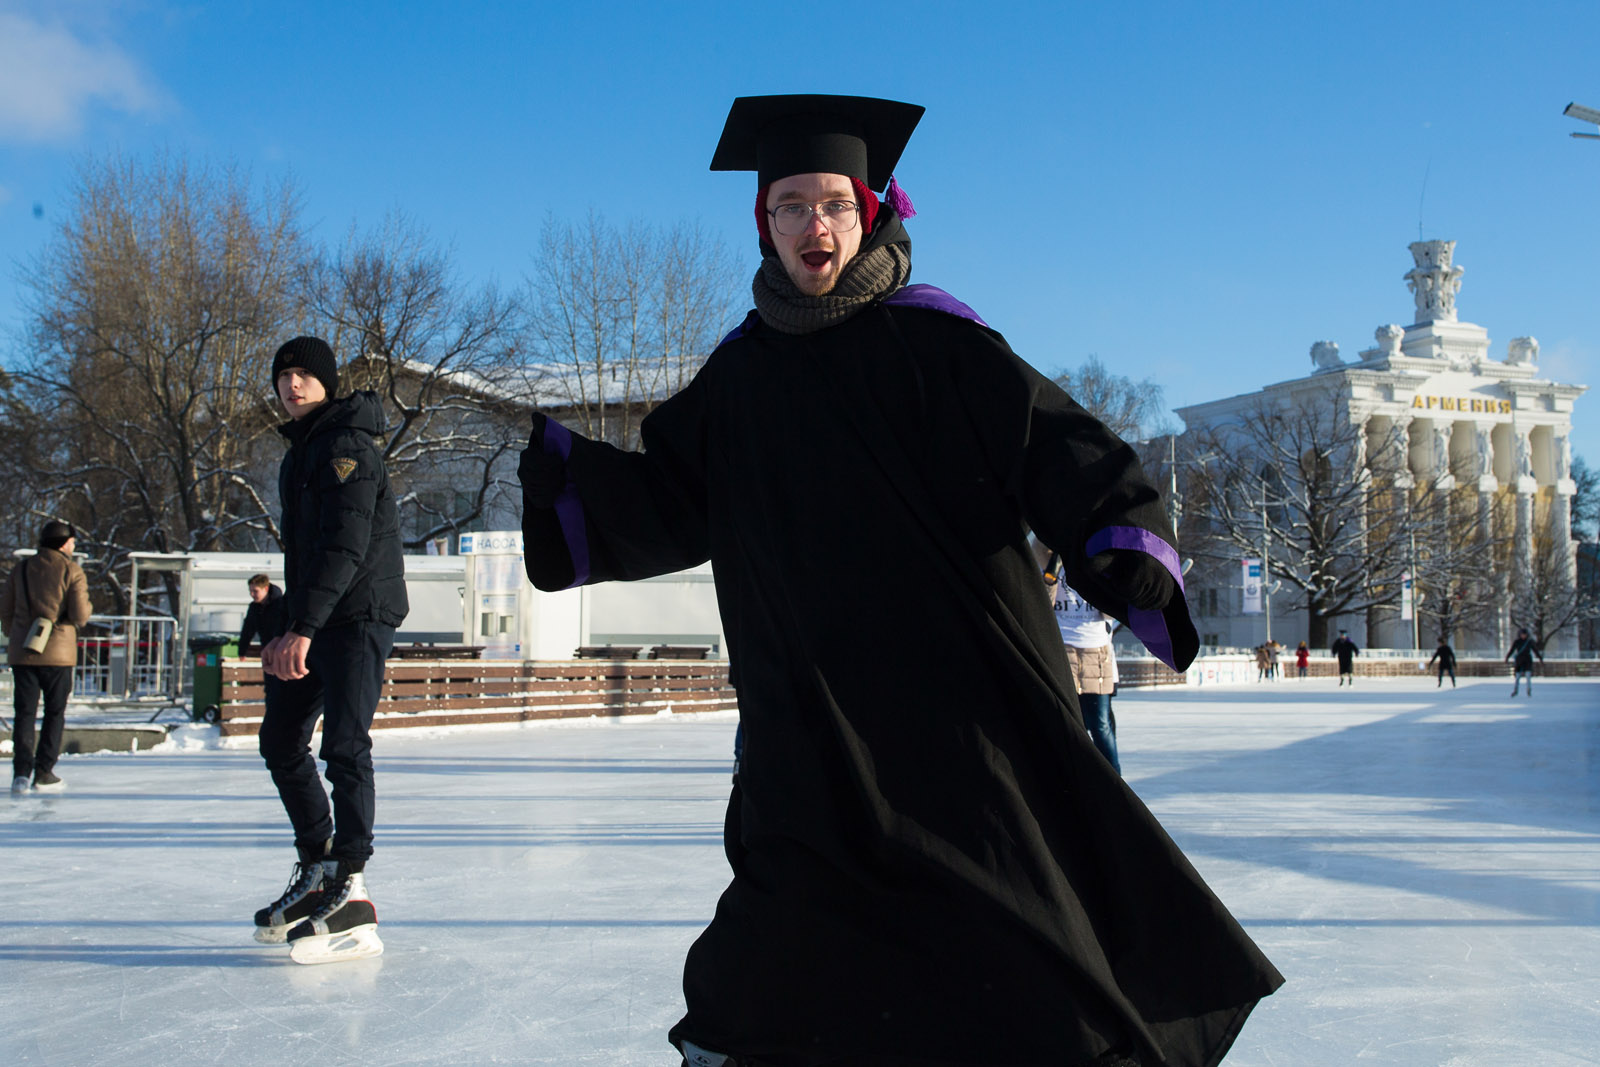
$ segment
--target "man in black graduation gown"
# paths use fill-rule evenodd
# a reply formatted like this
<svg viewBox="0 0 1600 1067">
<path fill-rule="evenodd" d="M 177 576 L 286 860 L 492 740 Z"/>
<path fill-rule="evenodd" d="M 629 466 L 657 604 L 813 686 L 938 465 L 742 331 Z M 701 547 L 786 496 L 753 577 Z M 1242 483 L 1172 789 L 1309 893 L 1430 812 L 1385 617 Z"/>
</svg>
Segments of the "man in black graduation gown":
<svg viewBox="0 0 1600 1067">
<path fill-rule="evenodd" d="M 1064 579 L 1180 669 L 1197 651 L 1169 524 L 1131 449 L 1020 358 L 968 307 L 932 286 L 910 286 L 909 202 L 889 176 L 923 108 L 855 97 L 787 96 L 736 100 L 711 167 L 757 170 L 762 263 L 754 281 L 755 311 L 719 345 L 695 379 L 642 423 L 643 453 L 625 453 L 539 417 L 521 467 L 527 571 L 539 589 L 643 578 L 712 560 L 746 738 L 727 813 L 725 847 L 734 876 L 685 965 L 686 1015 L 668 1036 L 690 1065 L 1216 1064 L 1254 1005 L 1283 981 L 1089 739 L 1028 540 L 1030 530 L 1063 553 Z"/>
</svg>

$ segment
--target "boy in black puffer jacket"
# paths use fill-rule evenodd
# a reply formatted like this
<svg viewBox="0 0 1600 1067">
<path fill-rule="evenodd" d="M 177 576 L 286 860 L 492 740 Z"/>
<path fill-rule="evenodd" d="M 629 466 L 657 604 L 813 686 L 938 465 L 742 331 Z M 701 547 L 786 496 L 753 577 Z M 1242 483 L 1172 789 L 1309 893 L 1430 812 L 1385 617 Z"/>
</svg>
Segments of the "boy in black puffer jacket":
<svg viewBox="0 0 1600 1067">
<path fill-rule="evenodd" d="M 370 732 L 395 631 L 408 612 L 397 508 L 374 436 L 382 427 L 381 405 L 372 391 L 337 399 L 337 362 L 328 344 L 314 337 L 298 337 L 284 344 L 274 357 L 273 374 L 278 396 L 292 420 L 279 428 L 290 444 L 279 472 L 285 568 L 285 631 L 262 649 L 262 669 L 282 683 L 269 688 L 259 746 L 293 826 L 299 860 L 284 895 L 256 915 L 256 939 L 265 943 L 289 942 L 296 962 L 316 963 L 375 955 L 383 950 L 362 872 L 372 853 L 374 798 Z M 308 745 L 319 714 L 324 722 L 321 755 L 332 790 L 331 808 Z"/>
</svg>

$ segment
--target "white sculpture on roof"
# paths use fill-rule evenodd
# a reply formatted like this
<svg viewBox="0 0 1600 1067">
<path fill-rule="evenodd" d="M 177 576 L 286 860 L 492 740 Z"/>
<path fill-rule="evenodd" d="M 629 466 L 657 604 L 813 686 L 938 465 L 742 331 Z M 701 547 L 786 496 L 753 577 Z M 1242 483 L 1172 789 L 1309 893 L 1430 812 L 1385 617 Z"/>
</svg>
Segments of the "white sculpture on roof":
<svg viewBox="0 0 1600 1067">
<path fill-rule="evenodd" d="M 1416 322 L 1455 322 L 1457 318 L 1455 299 L 1460 287 L 1463 268 L 1452 265 L 1454 241 L 1417 241 L 1409 245 L 1416 266 L 1404 276 L 1416 302 Z"/>
<path fill-rule="evenodd" d="M 1522 366 L 1533 366 L 1537 362 L 1539 351 L 1539 343 L 1536 338 L 1529 336 L 1512 338 L 1508 345 L 1507 364 Z"/>
</svg>

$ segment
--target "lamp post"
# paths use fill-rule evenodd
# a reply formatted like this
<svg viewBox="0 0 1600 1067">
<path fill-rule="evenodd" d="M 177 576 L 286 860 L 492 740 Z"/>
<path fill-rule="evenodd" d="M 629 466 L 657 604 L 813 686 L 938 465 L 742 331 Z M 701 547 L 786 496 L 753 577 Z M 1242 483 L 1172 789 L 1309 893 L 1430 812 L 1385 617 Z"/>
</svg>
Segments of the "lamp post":
<svg viewBox="0 0 1600 1067">
<path fill-rule="evenodd" d="M 1174 536 L 1177 536 L 1182 510 L 1182 504 L 1178 489 L 1176 451 L 1176 434 L 1172 432 L 1169 436 L 1169 467 L 1170 485 L 1168 501 L 1168 513 Z"/>
<path fill-rule="evenodd" d="M 1600 125 L 1600 111 L 1572 102 L 1564 109 L 1563 114 L 1583 122 Z M 1573 132 L 1569 135 L 1574 138 L 1600 140 L 1600 133 Z"/>
<path fill-rule="evenodd" d="M 1417 576 L 1415 526 L 1413 525 L 1410 531 L 1409 552 L 1410 556 L 1409 565 L 1409 574 L 1411 601 L 1410 607 L 1412 616 L 1413 628 L 1413 648 L 1420 651 L 1420 599 Z"/>
<path fill-rule="evenodd" d="M 1261 501 L 1262 536 L 1262 589 L 1265 624 L 1265 639 L 1269 644 L 1272 640 L 1271 596 L 1273 589 L 1270 573 L 1270 526 L 1267 508 L 1268 504 L 1267 487 L 1264 474 L 1260 478 L 1262 494 Z"/>
</svg>

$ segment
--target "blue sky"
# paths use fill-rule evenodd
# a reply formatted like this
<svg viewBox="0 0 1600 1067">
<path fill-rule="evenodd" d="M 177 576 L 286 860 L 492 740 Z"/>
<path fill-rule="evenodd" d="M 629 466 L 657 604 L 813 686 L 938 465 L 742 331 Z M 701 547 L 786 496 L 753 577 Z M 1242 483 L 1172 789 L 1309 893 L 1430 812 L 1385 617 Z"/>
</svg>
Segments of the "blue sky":
<svg viewBox="0 0 1600 1067">
<path fill-rule="evenodd" d="M 464 277 L 519 282 L 546 216 L 577 219 L 593 207 L 614 221 L 700 219 L 755 264 L 750 177 L 706 171 L 731 98 L 773 92 L 843 92 L 923 103 L 929 110 L 896 173 L 916 203 L 914 280 L 938 284 L 973 306 L 1037 366 L 1052 373 L 1096 353 L 1119 373 L 1160 381 L 1172 406 L 1223 397 L 1309 372 L 1312 341 L 1337 340 L 1347 360 L 1370 345 L 1377 325 L 1411 322 L 1407 243 L 1423 236 L 1458 240 L 1461 318 L 1487 327 L 1498 359 L 1512 336 L 1537 336 L 1542 376 L 1600 386 L 1600 143 L 1566 136 L 1584 128 L 1560 113 L 1571 99 L 1600 108 L 1600 3 L 1131 3 L 826 5 L 699 3 L 481 4 L 195 3 L 0 0 L 0 325 L 13 358 L 21 313 L 14 266 L 40 249 L 84 154 L 174 152 L 244 166 L 259 180 L 295 179 L 316 237 L 330 241 L 399 207 L 454 247 Z M 1600 464 L 1600 396 L 1578 401 L 1573 451 Z"/>
</svg>

